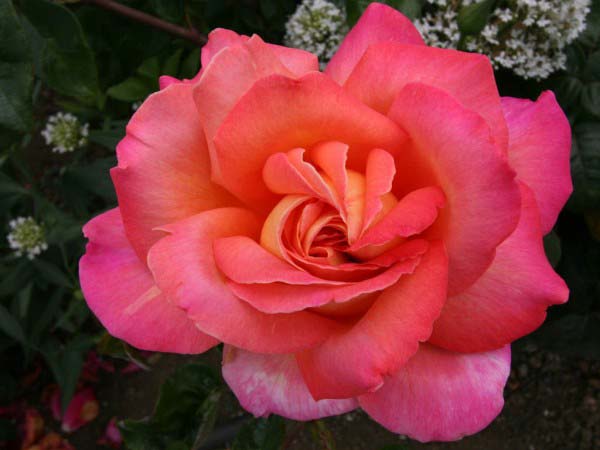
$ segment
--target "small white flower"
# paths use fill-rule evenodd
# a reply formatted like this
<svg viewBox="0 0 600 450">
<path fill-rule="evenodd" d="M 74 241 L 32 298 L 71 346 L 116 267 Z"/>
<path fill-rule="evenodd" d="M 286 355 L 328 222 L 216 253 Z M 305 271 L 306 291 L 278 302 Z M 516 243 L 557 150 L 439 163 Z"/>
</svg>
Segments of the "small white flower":
<svg viewBox="0 0 600 450">
<path fill-rule="evenodd" d="M 43 228 L 31 217 L 19 217 L 9 222 L 10 233 L 6 236 L 10 247 L 18 257 L 25 255 L 31 260 L 33 259 L 48 248 L 45 237 Z"/>
<path fill-rule="evenodd" d="M 73 152 L 87 144 L 89 131 L 89 124 L 86 123 L 82 125 L 78 119 L 73 114 L 69 113 L 58 112 L 58 113 L 49 117 L 45 127 L 41 134 L 44 138 L 47 145 L 52 145 L 52 152 L 61 153 Z"/>
<path fill-rule="evenodd" d="M 590 0 L 507 0 L 502 2 L 503 8 L 497 8 L 491 14 L 487 24 L 479 35 L 464 36 L 464 49 L 488 55 L 495 68 L 505 67 L 523 78 L 544 79 L 557 70 L 564 69 L 566 62 L 564 48 L 579 36 L 585 28 L 586 17 L 589 11 Z M 461 38 L 456 22 L 459 11 L 465 6 L 473 4 L 474 0 L 427 0 L 434 8 L 415 23 L 428 45 L 449 48 L 457 48 Z"/>
<path fill-rule="evenodd" d="M 285 26 L 286 30 L 284 41 L 287 46 L 303 49 L 316 55 L 319 59 L 322 66 L 329 61 L 336 51 L 347 31 L 345 11 L 337 7 L 334 3 L 324 0 L 303 0 L 296 10 L 290 17 Z"/>
</svg>

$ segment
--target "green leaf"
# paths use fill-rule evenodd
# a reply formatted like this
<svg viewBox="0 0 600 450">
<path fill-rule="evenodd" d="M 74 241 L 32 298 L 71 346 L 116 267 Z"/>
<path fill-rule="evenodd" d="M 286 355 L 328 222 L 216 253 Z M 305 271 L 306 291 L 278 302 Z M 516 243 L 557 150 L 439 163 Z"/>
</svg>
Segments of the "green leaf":
<svg viewBox="0 0 600 450">
<path fill-rule="evenodd" d="M 559 78 L 554 88 L 554 91 L 561 106 L 565 108 L 576 105 L 579 101 L 583 87 L 582 82 L 578 78 L 571 76 L 564 76 Z"/>
<path fill-rule="evenodd" d="M 457 21 L 460 31 L 465 34 L 477 34 L 481 32 L 485 26 L 494 7 L 497 0 L 483 0 L 461 8 L 457 17 Z"/>
<path fill-rule="evenodd" d="M 408 450 L 408 448 L 406 445 L 400 444 L 391 444 L 380 448 L 379 450 Z"/>
<path fill-rule="evenodd" d="M 32 295 L 33 283 L 31 282 L 23 289 L 19 293 L 15 298 L 17 304 L 17 308 L 18 316 L 22 319 L 26 319 L 27 315 L 31 301 Z"/>
<path fill-rule="evenodd" d="M 5 174 L 0 172 L 0 195 L 10 195 L 14 194 L 21 195 L 28 195 L 29 191 L 19 184 L 10 178 Z"/>
<path fill-rule="evenodd" d="M 136 73 L 154 82 L 157 80 L 160 75 L 160 63 L 158 57 L 154 57 L 146 59 L 137 69 Z"/>
<path fill-rule="evenodd" d="M 318 443 L 320 448 L 324 450 L 336 450 L 335 440 L 331 432 L 321 420 L 317 420 L 310 423 L 310 431 L 314 441 Z"/>
<path fill-rule="evenodd" d="M 0 297 L 14 294 L 25 287 L 29 282 L 33 276 L 34 268 L 28 259 L 23 258 L 18 262 L 9 266 L 0 266 L 0 279 L 3 281 L 0 284 Z"/>
<path fill-rule="evenodd" d="M 0 127 L 20 132 L 27 132 L 32 127 L 32 96 L 33 76 L 32 59 L 28 39 L 18 19 L 11 0 L 0 0 Z"/>
<path fill-rule="evenodd" d="M 55 318 L 59 312 L 62 298 L 64 293 L 63 289 L 58 288 L 54 290 L 50 298 L 37 298 L 37 302 L 42 303 L 33 307 L 33 311 L 40 313 L 33 317 L 33 325 L 30 332 L 30 340 L 33 346 L 38 346 L 44 334 L 55 320 Z"/>
<path fill-rule="evenodd" d="M 25 335 L 21 326 L 17 319 L 2 305 L 0 303 L 0 330 L 13 339 L 21 344 L 25 345 L 27 341 L 26 340 Z"/>
<path fill-rule="evenodd" d="M 600 118 L 600 82 L 591 82 L 584 86 L 582 93 L 581 99 L 581 103 L 585 110 L 586 110 L 591 114 L 599 118 Z"/>
<path fill-rule="evenodd" d="M 90 130 L 88 138 L 90 142 L 92 142 L 101 145 L 110 150 L 115 150 L 118 143 L 125 135 L 125 131 L 126 121 L 111 121 L 105 128 L 98 130 Z"/>
<path fill-rule="evenodd" d="M 121 426 L 122 436 L 129 450 L 156 450 L 190 448 L 205 437 L 212 428 L 216 419 L 216 411 L 220 395 L 221 384 L 217 375 L 212 368 L 197 363 L 193 363 L 180 368 L 162 385 L 153 416 L 139 421 L 126 420 Z"/>
<path fill-rule="evenodd" d="M 42 346 L 41 351 L 46 361 L 53 373 L 54 377 L 60 388 L 61 392 L 61 405 L 63 410 L 67 407 L 75 392 L 85 356 L 86 352 L 93 346 L 93 340 L 88 336 L 77 336 L 70 341 L 63 347 L 54 339 L 47 340 Z"/>
<path fill-rule="evenodd" d="M 81 166 L 74 166 L 67 168 L 63 176 L 63 182 L 74 191 L 82 189 L 93 194 L 97 195 L 111 203 L 116 202 L 116 197 L 109 170 L 116 165 L 116 160 L 114 156 L 98 159 L 89 164 Z"/>
<path fill-rule="evenodd" d="M 585 74 L 588 78 L 598 81 L 600 81 L 600 50 L 591 54 L 586 61 Z"/>
<path fill-rule="evenodd" d="M 600 1 L 596 0 L 591 1 L 591 10 L 586 19 L 586 28 L 583 33 L 579 36 L 578 41 L 589 47 L 596 47 L 600 41 Z"/>
<path fill-rule="evenodd" d="M 420 0 L 389 0 L 384 2 L 406 15 L 409 19 L 414 20 L 420 17 L 424 2 Z"/>
<path fill-rule="evenodd" d="M 167 75 L 175 77 L 178 75 L 181 59 L 184 49 L 180 48 L 167 58 L 162 68 L 161 75 Z"/>
<path fill-rule="evenodd" d="M 61 94 L 74 97 L 85 103 L 92 104 L 101 101 L 98 85 L 98 77 L 95 59 L 77 18 L 69 9 L 57 3 L 44 0 L 22 0 L 20 4 L 23 12 L 35 30 L 42 39 L 43 48 L 40 52 L 42 59 L 41 63 L 42 67 L 38 70 L 49 87 Z"/>
<path fill-rule="evenodd" d="M 31 262 L 38 270 L 43 279 L 57 286 L 68 288 L 72 288 L 73 287 L 72 283 L 69 279 L 59 268 L 52 264 L 41 259 L 35 259 Z"/>
<path fill-rule="evenodd" d="M 382 2 L 396 9 L 404 14 L 412 20 L 419 18 L 424 4 L 424 0 L 383 0 Z M 372 0 L 346 0 L 345 4 L 348 22 L 349 25 L 354 25 L 364 11 L 372 2 Z"/>
<path fill-rule="evenodd" d="M 241 429 L 232 445 L 231 450 L 279 450 L 284 442 L 285 434 L 285 421 L 279 416 L 272 415 L 266 419 L 255 419 Z"/>
<path fill-rule="evenodd" d="M 222 392 L 217 390 L 207 396 L 201 407 L 202 417 L 193 443 L 192 450 L 200 448 L 207 438 L 214 427 L 218 416 L 219 407 L 219 403 L 222 396 Z"/>
<path fill-rule="evenodd" d="M 580 211 L 587 209 L 595 209 L 600 208 L 600 122 L 583 122 L 575 125 L 574 129 L 572 150 L 571 153 L 571 170 L 574 187 L 574 191 L 569 201 L 569 206 L 573 209 Z"/>
<path fill-rule="evenodd" d="M 119 84 L 110 87 L 107 91 L 107 95 L 118 100 L 129 102 L 133 102 L 142 100 L 155 90 L 156 90 L 155 86 L 145 78 L 137 76 L 128 78 Z"/>
<path fill-rule="evenodd" d="M 181 78 L 191 79 L 198 73 L 200 66 L 200 48 L 191 51 L 187 57 L 183 61 L 181 65 L 179 74 Z"/>
</svg>

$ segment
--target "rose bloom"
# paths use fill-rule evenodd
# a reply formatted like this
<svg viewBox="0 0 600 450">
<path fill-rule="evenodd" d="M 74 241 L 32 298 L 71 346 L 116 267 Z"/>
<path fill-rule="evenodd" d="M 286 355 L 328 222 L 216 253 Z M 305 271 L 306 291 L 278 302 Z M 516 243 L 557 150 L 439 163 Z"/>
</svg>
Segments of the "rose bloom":
<svg viewBox="0 0 600 450">
<path fill-rule="evenodd" d="M 552 93 L 544 92 L 536 102 L 499 96 L 488 57 L 426 46 L 408 18 L 382 4 L 371 4 L 322 74 L 315 56 L 222 29 L 213 30 L 201 54 L 202 69 L 192 81 L 161 77 L 160 91 L 150 96 L 135 113 L 117 150 L 118 164 L 111 172 L 120 206 L 93 219 L 83 229 L 90 242 L 80 264 L 81 285 L 89 306 L 111 334 L 143 350 L 199 354 L 223 341 L 223 376 L 244 408 L 259 417 L 273 413 L 301 421 L 348 412 L 359 407 L 387 429 L 421 441 L 452 440 L 480 431 L 499 414 L 510 369 L 510 343 L 541 325 L 549 306 L 567 301 L 568 289 L 546 260 L 541 236 L 550 231 L 572 189 L 569 170 L 570 128 Z"/>
</svg>

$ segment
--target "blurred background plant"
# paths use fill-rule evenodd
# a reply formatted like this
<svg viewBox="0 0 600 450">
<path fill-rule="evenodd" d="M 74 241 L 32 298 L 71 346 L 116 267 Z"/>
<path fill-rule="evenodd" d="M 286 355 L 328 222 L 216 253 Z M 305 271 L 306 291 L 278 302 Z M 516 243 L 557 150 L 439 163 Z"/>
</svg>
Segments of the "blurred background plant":
<svg viewBox="0 0 600 450">
<path fill-rule="evenodd" d="M 363 0 L 123 0 L 118 2 L 161 20 L 160 25 L 107 9 L 104 1 L 0 0 L 0 222 L 4 235 L 0 248 L 0 448 L 28 448 L 69 449 L 70 444 L 57 434 L 75 430 L 95 419 L 103 405 L 94 392 L 120 373 L 137 373 L 149 377 L 148 367 L 168 367 L 164 373 L 172 373 L 171 360 L 156 363 L 158 356 L 141 353 L 106 335 L 85 304 L 78 284 L 77 264 L 86 244 L 80 229 L 89 218 L 117 204 L 108 169 L 116 164 L 115 147 L 124 134 L 125 124 L 142 101 L 157 89 L 160 74 L 189 79 L 199 70 L 199 44 L 211 29 L 224 26 L 243 34 L 257 33 L 266 40 L 302 48 L 318 54 L 323 67 L 370 1 Z M 557 225 L 545 241 L 548 256 L 572 289 L 569 304 L 551 310 L 546 324 L 527 341 L 541 349 L 593 360 L 600 358 L 600 0 L 385 0 L 414 20 L 430 45 L 486 53 L 493 62 L 501 94 L 535 99 L 542 90 L 553 88 L 573 127 L 572 171 L 575 190 Z M 194 359 L 176 359 L 179 368 L 163 386 L 153 414 L 143 421 L 105 419 L 93 440 L 116 449 L 123 444 L 134 450 L 207 448 L 238 433 L 232 449 L 277 449 L 289 444 L 298 426 L 278 418 L 250 420 L 234 409 L 218 373 Z M 318 448 L 334 448 L 335 440 L 321 421 L 307 426 Z M 210 431 L 222 422 L 221 438 Z"/>
</svg>

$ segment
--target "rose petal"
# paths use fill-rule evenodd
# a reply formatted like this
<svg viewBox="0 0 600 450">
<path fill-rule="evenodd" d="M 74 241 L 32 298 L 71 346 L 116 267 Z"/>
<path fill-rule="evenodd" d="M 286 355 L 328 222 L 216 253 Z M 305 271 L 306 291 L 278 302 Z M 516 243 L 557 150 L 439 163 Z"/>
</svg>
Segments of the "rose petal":
<svg viewBox="0 0 600 450">
<path fill-rule="evenodd" d="M 174 84 L 166 89 L 151 95 L 136 112 L 127 127 L 127 134 L 117 147 L 118 166 L 112 169 L 111 173 L 117 194 L 126 234 L 139 257 L 144 261 L 148 250 L 163 234 L 152 229 L 158 226 L 173 222 L 206 209 L 235 204 L 235 200 L 221 188 L 210 181 L 210 163 L 205 139 L 191 95 L 191 84 Z"/>
<path fill-rule="evenodd" d="M 72 432 L 92 421 L 98 416 L 99 410 L 99 405 L 94 392 L 91 388 L 84 388 L 75 393 L 67 407 L 61 421 L 61 427 L 64 432 Z"/>
<path fill-rule="evenodd" d="M 318 143 L 309 150 L 309 156 L 315 163 L 331 181 L 336 193 L 341 197 L 345 194 L 348 183 L 348 177 L 346 169 L 349 148 L 348 145 L 340 142 L 331 141 Z M 342 215 L 346 212 L 341 211 Z"/>
<path fill-rule="evenodd" d="M 222 28 L 217 28 L 208 33 L 208 40 L 201 50 L 201 62 L 202 68 L 206 68 L 214 57 L 221 51 L 226 48 L 240 46 L 249 40 L 247 36 L 240 35 L 231 30 Z"/>
<path fill-rule="evenodd" d="M 404 276 L 396 284 L 382 292 L 371 308 L 355 325 L 343 332 L 337 333 L 318 347 L 297 354 L 297 359 L 307 385 L 315 399 L 330 398 L 348 398 L 378 389 L 383 383 L 384 376 L 395 373 L 417 350 L 419 343 L 429 338 L 434 320 L 438 317 L 446 297 L 447 275 L 447 259 L 442 243 L 434 242 L 412 275 Z"/>
<path fill-rule="evenodd" d="M 500 412 L 504 404 L 503 389 L 510 371 L 510 346 L 489 352 L 465 354 L 448 352 L 430 345 L 421 345 L 417 353 L 398 372 L 387 378 L 383 387 L 376 392 L 359 397 L 360 406 L 376 421 L 393 432 L 405 435 L 422 442 L 457 440 L 466 435 L 474 434 L 487 426 Z"/>
<path fill-rule="evenodd" d="M 489 125 L 495 141 L 502 152 L 506 154 L 508 141 L 508 132 L 491 64 L 487 56 L 471 53 L 465 53 L 454 50 L 387 42 L 371 45 L 367 50 L 350 75 L 344 86 L 347 91 L 375 110 L 387 114 L 395 98 L 405 85 L 412 82 L 417 82 L 436 87 L 448 92 L 463 105 L 481 115 Z"/>
<path fill-rule="evenodd" d="M 256 35 L 240 45 L 224 48 L 212 58 L 209 65 L 205 67 L 203 75 L 193 90 L 193 98 L 195 102 L 201 123 L 207 138 L 214 181 L 221 184 L 220 162 L 216 157 L 214 147 L 214 137 L 225 118 L 238 101 L 255 82 L 272 74 L 293 75 L 261 38 Z"/>
<path fill-rule="evenodd" d="M 357 242 L 352 245 L 351 249 L 355 250 L 370 245 L 381 245 L 397 237 L 408 237 L 422 232 L 430 226 L 438 216 L 438 209 L 445 205 L 445 196 L 440 188 L 432 186 L 413 191 L 405 196 L 378 222 L 365 232 Z"/>
<path fill-rule="evenodd" d="M 312 164 L 304 161 L 305 149 L 294 149 L 284 153 L 275 153 L 268 158 L 263 169 L 263 179 L 266 185 L 272 192 L 280 194 L 304 194 L 315 198 L 319 198 L 333 205 L 339 205 L 339 196 L 328 186 Z"/>
<path fill-rule="evenodd" d="M 273 51 L 288 70 L 297 76 L 302 76 L 302 75 L 312 71 L 319 71 L 319 64 L 317 56 L 307 51 L 273 44 L 268 44 L 269 48 Z"/>
<path fill-rule="evenodd" d="M 149 271 L 136 255 L 125 236 L 119 209 L 113 209 L 91 220 L 84 228 L 84 233 L 89 240 L 86 251 L 79 264 L 79 271 L 81 286 L 88 305 L 110 334 L 129 343 L 135 347 L 146 350 L 181 353 L 202 353 L 218 343 L 215 339 L 206 335 L 198 330 L 193 322 L 189 320 L 184 311 L 174 305 L 164 296 L 156 285 Z"/>
<path fill-rule="evenodd" d="M 240 402 L 243 408 L 255 415 L 264 417 L 270 414 L 277 414 L 295 420 L 311 420 L 346 413 L 356 408 L 357 404 L 356 399 L 330 400 L 315 401 L 306 387 L 293 355 L 268 355 L 249 352 L 226 345 L 223 351 L 223 377 Z"/>
<path fill-rule="evenodd" d="M 360 19 L 344 39 L 335 55 L 331 59 L 326 69 L 325 73 L 338 83 L 343 84 L 368 47 L 373 44 L 380 42 L 390 41 L 409 44 L 424 44 L 420 34 L 409 19 L 393 8 L 380 3 L 371 3 L 366 9 Z"/>
<path fill-rule="evenodd" d="M 276 282 L 284 282 L 290 284 L 308 285 L 313 284 L 341 284 L 340 282 L 330 281 L 319 278 L 295 267 L 268 252 L 255 241 L 245 236 L 232 236 L 223 238 L 215 239 L 213 246 L 216 265 L 229 279 L 239 283 L 258 283 L 262 284 Z"/>
<path fill-rule="evenodd" d="M 257 309 L 266 313 L 287 313 L 301 310 L 312 307 L 318 307 L 331 302 L 340 303 L 351 300 L 359 296 L 381 291 L 396 283 L 402 275 L 408 274 L 413 272 L 419 261 L 418 258 L 397 263 L 382 273 L 366 280 L 358 282 L 345 284 L 340 286 L 330 285 L 292 285 L 279 282 L 267 284 L 250 284 L 230 283 L 229 287 L 235 295 L 247 302 Z"/>
<path fill-rule="evenodd" d="M 408 192 L 427 184 L 440 186 L 446 196 L 447 207 L 442 210 L 431 234 L 443 238 L 449 257 L 449 293 L 455 294 L 471 285 L 487 268 L 493 260 L 495 249 L 515 228 L 520 214 L 520 196 L 514 173 L 499 153 L 491 138 L 488 125 L 478 114 L 466 109 L 446 92 L 420 83 L 412 83 L 404 87 L 392 105 L 389 115 L 407 131 L 411 138 L 411 145 L 404 148 L 404 152 L 396 158 L 396 167 L 404 169 L 396 178 L 395 193 Z"/>
<path fill-rule="evenodd" d="M 461 294 L 449 298 L 444 307 L 440 318 L 436 321 L 430 341 L 434 344 L 449 350 L 464 352 L 486 351 L 501 347 L 531 332 L 541 325 L 546 316 L 546 310 L 550 305 L 562 303 L 567 300 L 569 292 L 565 283 L 554 271 L 548 262 L 544 249 L 537 205 L 532 191 L 521 183 L 522 209 L 519 224 L 515 230 L 497 249 L 494 262 L 477 282 Z"/>
<path fill-rule="evenodd" d="M 376 216 L 382 211 L 383 205 L 381 197 L 391 191 L 394 177 L 396 173 L 395 163 L 393 157 L 386 151 L 379 149 L 373 149 L 369 154 L 367 161 L 365 176 L 366 181 L 365 194 L 365 202 L 363 224 L 363 229 L 367 229 L 372 223 Z"/>
<path fill-rule="evenodd" d="M 518 179 L 522 180 L 533 190 L 540 210 L 542 233 L 546 235 L 552 228 L 559 213 L 572 191 L 570 166 L 571 134 L 569 123 L 551 91 L 545 91 L 536 102 L 506 97 L 502 98 L 502 104 L 509 128 L 510 139 L 509 146 L 509 162 L 516 171 Z"/>
<path fill-rule="evenodd" d="M 185 309 L 200 329 L 231 345 L 259 353 L 289 353 L 317 345 L 337 330 L 339 326 L 333 321 L 309 312 L 267 315 L 256 310 L 237 298 L 231 293 L 216 266 L 213 254 L 214 239 L 236 235 L 257 236 L 259 227 L 254 215 L 245 210 L 234 208 L 224 208 L 205 212 L 168 226 L 163 229 L 170 234 L 153 246 L 148 255 L 149 265 L 160 288 L 181 307 Z"/>
<path fill-rule="evenodd" d="M 278 199 L 266 186 L 262 180 L 262 171 L 267 158 L 274 153 L 295 148 L 309 148 L 318 142 L 335 140 L 349 145 L 349 167 L 362 172 L 369 149 L 376 147 L 394 153 L 401 148 L 404 138 L 402 131 L 388 119 L 345 94 L 343 90 L 323 74 L 315 72 L 304 76 L 297 80 L 275 75 L 261 79 L 240 99 L 222 124 L 214 140 L 216 151 L 215 156 L 219 170 L 213 173 L 214 179 L 252 207 L 268 211 L 274 206 Z"/>
<path fill-rule="evenodd" d="M 273 44 L 266 44 L 275 54 L 288 70 L 299 76 L 310 71 L 319 70 L 318 58 L 309 52 L 300 49 L 290 48 Z M 248 36 L 240 35 L 230 30 L 221 28 L 217 28 L 210 32 L 208 36 L 208 41 L 202 50 L 202 67 L 207 67 L 214 56 L 223 49 L 228 47 L 239 46 L 248 41 Z"/>
</svg>

